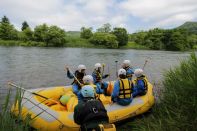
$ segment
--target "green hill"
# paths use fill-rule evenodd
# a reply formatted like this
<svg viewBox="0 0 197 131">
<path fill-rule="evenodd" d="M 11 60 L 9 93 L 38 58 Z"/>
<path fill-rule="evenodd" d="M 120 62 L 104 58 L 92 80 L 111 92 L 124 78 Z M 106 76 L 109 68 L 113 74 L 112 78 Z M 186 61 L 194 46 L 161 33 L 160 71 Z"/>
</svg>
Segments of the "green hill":
<svg viewBox="0 0 197 131">
<path fill-rule="evenodd" d="M 67 36 L 76 37 L 80 37 L 80 31 L 67 31 L 66 34 Z"/>
<path fill-rule="evenodd" d="M 191 33 L 197 34 L 197 22 L 185 22 L 184 24 L 176 28 L 179 29 L 185 29 L 189 31 Z"/>
</svg>

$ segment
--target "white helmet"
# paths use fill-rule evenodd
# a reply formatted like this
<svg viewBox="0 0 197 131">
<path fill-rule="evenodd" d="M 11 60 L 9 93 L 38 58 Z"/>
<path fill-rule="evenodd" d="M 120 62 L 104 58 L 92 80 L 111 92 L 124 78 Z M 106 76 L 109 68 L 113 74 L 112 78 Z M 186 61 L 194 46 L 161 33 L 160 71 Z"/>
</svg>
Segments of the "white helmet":
<svg viewBox="0 0 197 131">
<path fill-rule="evenodd" d="M 118 76 L 121 75 L 126 75 L 126 70 L 122 68 L 120 70 L 119 68 L 118 75 Z"/>
<path fill-rule="evenodd" d="M 134 73 L 136 77 L 139 77 L 143 75 L 143 70 L 139 68 L 140 69 L 135 69 Z"/>
<path fill-rule="evenodd" d="M 83 82 L 85 83 L 89 83 L 87 84 L 93 83 L 93 77 L 91 75 L 87 75 L 83 77 Z"/>
<path fill-rule="evenodd" d="M 99 63 L 96 63 L 95 65 L 95 69 L 98 70 L 98 68 L 101 68 L 103 66 Z"/>
<path fill-rule="evenodd" d="M 124 60 L 123 62 L 123 66 L 126 67 L 130 66 L 131 63 L 130 60 Z"/>
<path fill-rule="evenodd" d="M 86 69 L 86 66 L 84 65 L 79 65 L 78 67 L 78 71 L 81 72 L 81 70 Z"/>
</svg>

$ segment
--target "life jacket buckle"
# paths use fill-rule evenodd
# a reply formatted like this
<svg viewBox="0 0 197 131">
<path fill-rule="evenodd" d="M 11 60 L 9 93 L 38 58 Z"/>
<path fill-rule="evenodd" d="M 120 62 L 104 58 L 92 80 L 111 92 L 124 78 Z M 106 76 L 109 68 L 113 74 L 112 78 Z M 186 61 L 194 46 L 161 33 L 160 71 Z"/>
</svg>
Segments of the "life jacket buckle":
<svg viewBox="0 0 197 131">
<path fill-rule="evenodd" d="M 98 109 L 94 107 L 93 106 L 92 110 L 95 114 L 98 113 Z"/>
</svg>

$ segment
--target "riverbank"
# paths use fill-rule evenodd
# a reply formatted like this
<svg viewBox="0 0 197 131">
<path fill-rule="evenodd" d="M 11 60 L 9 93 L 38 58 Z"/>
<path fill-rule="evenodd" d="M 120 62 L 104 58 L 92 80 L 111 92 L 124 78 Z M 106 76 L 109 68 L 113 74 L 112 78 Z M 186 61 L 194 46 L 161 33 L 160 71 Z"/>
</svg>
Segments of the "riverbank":
<svg viewBox="0 0 197 131">
<path fill-rule="evenodd" d="M 128 130 L 128 128 L 135 130 L 163 131 L 172 130 L 178 131 L 181 130 L 187 130 L 191 131 L 196 130 L 197 120 L 196 118 L 197 114 L 197 79 L 197 58 L 195 54 L 194 53 L 190 56 L 189 60 L 182 61 L 179 66 L 166 72 L 165 75 L 163 83 L 165 91 L 164 89 L 162 92 L 160 98 L 160 102 L 155 105 L 150 114 L 143 116 L 125 124 L 117 128 L 123 130 Z"/>
<path fill-rule="evenodd" d="M 127 45 L 120 47 L 120 49 L 136 49 L 149 50 L 150 48 L 146 46 L 141 45 L 134 42 L 130 42 L 130 40 L 127 44 Z"/>
<path fill-rule="evenodd" d="M 107 48 L 106 46 L 102 45 L 95 45 L 90 43 L 89 40 L 81 38 L 73 37 L 69 37 L 67 40 L 69 41 L 62 46 L 65 47 L 69 47 L 86 48 Z M 28 41 L 23 41 L 7 40 L 1 40 L 0 38 L 0 46 L 16 46 L 33 47 L 45 47 L 46 44 L 44 42 Z M 141 45 L 137 44 L 134 42 L 128 42 L 127 45 L 120 47 L 120 49 L 149 49 L 148 47 Z"/>
</svg>

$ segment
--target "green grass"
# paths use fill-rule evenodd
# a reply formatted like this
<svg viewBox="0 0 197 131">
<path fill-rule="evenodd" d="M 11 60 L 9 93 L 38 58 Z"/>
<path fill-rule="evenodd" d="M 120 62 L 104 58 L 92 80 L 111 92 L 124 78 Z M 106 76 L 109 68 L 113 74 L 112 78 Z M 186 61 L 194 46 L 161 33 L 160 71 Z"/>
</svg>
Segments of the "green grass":
<svg viewBox="0 0 197 131">
<path fill-rule="evenodd" d="M 164 74 L 164 82 L 163 80 L 164 89 L 162 93 L 162 96 L 160 96 L 161 101 L 155 105 L 156 106 L 152 109 L 152 113 L 146 116 L 141 118 L 137 118 L 133 121 L 131 121 L 126 124 L 119 127 L 119 129 L 123 129 L 128 127 L 133 130 L 137 130 L 142 131 L 140 130 L 157 131 L 193 131 L 197 129 L 196 127 L 197 123 L 197 58 L 196 56 L 193 52 L 188 60 L 181 61 L 180 66 L 173 68 L 175 69 L 171 69 Z"/>
<path fill-rule="evenodd" d="M 29 126 L 30 118 L 31 117 L 28 117 L 24 120 L 22 120 L 21 113 L 22 112 L 20 112 L 18 116 L 13 116 L 10 111 L 11 107 L 11 103 L 14 103 L 10 101 L 10 97 L 14 94 L 11 93 L 11 90 L 8 90 L 8 93 L 5 99 L 4 103 L 0 108 L 1 108 L 0 117 L 0 130 L 3 131 L 29 131 L 31 127 Z M 17 90 L 17 92 L 15 98 L 15 105 L 17 100 L 18 102 L 18 107 L 20 111 L 21 111 L 21 103 L 22 97 L 21 97 L 23 92 L 21 90 Z"/>
<path fill-rule="evenodd" d="M 104 46 L 95 46 L 95 45 L 90 43 L 89 40 L 80 38 L 81 37 L 67 37 L 67 43 L 64 44 L 64 47 L 73 47 L 88 48 L 107 48 Z M 33 47 L 44 47 L 45 45 L 45 43 L 43 42 L 29 41 L 25 42 L 23 41 L 7 40 L 0 40 L 0 46 L 18 46 Z"/>
<path fill-rule="evenodd" d="M 1 40 L 0 38 L 0 46 L 28 46 L 28 47 L 32 46 L 43 47 L 45 44 L 43 42 L 29 41 L 25 42 L 23 41 L 9 40 Z"/>
<path fill-rule="evenodd" d="M 195 45 L 194 44 L 193 49 L 197 50 L 197 45 Z"/>
<path fill-rule="evenodd" d="M 71 47 L 88 48 L 108 48 L 103 45 L 96 46 L 96 45 L 90 43 L 88 39 L 84 39 L 77 35 L 78 34 L 74 35 L 70 34 L 71 35 L 66 38 L 67 40 L 67 41 L 64 45 L 64 47 Z M 0 46 L 17 46 L 34 47 L 44 47 L 45 45 L 45 43 L 44 42 L 28 41 L 25 42 L 25 41 L 8 40 L 1 40 L 0 38 Z M 124 46 L 120 47 L 120 49 L 149 49 L 149 48 L 135 43 L 133 42 L 128 42 L 128 44 Z"/>
<path fill-rule="evenodd" d="M 150 49 L 148 47 L 141 45 L 134 43 L 136 42 L 130 42 L 130 41 L 127 43 L 128 44 L 119 48 L 128 49 Z"/>
<path fill-rule="evenodd" d="M 79 37 L 67 37 L 67 41 L 69 42 L 65 43 L 66 48 L 67 47 L 93 47 L 95 46 L 90 43 L 89 42 L 87 39 L 83 39 Z"/>
<path fill-rule="evenodd" d="M 106 47 L 101 45 L 97 46 L 93 44 L 90 43 L 88 39 L 84 39 L 79 37 L 69 37 L 67 38 L 68 42 L 64 44 L 66 45 L 63 46 L 68 47 L 73 47 L 88 48 L 106 48 Z"/>
</svg>

